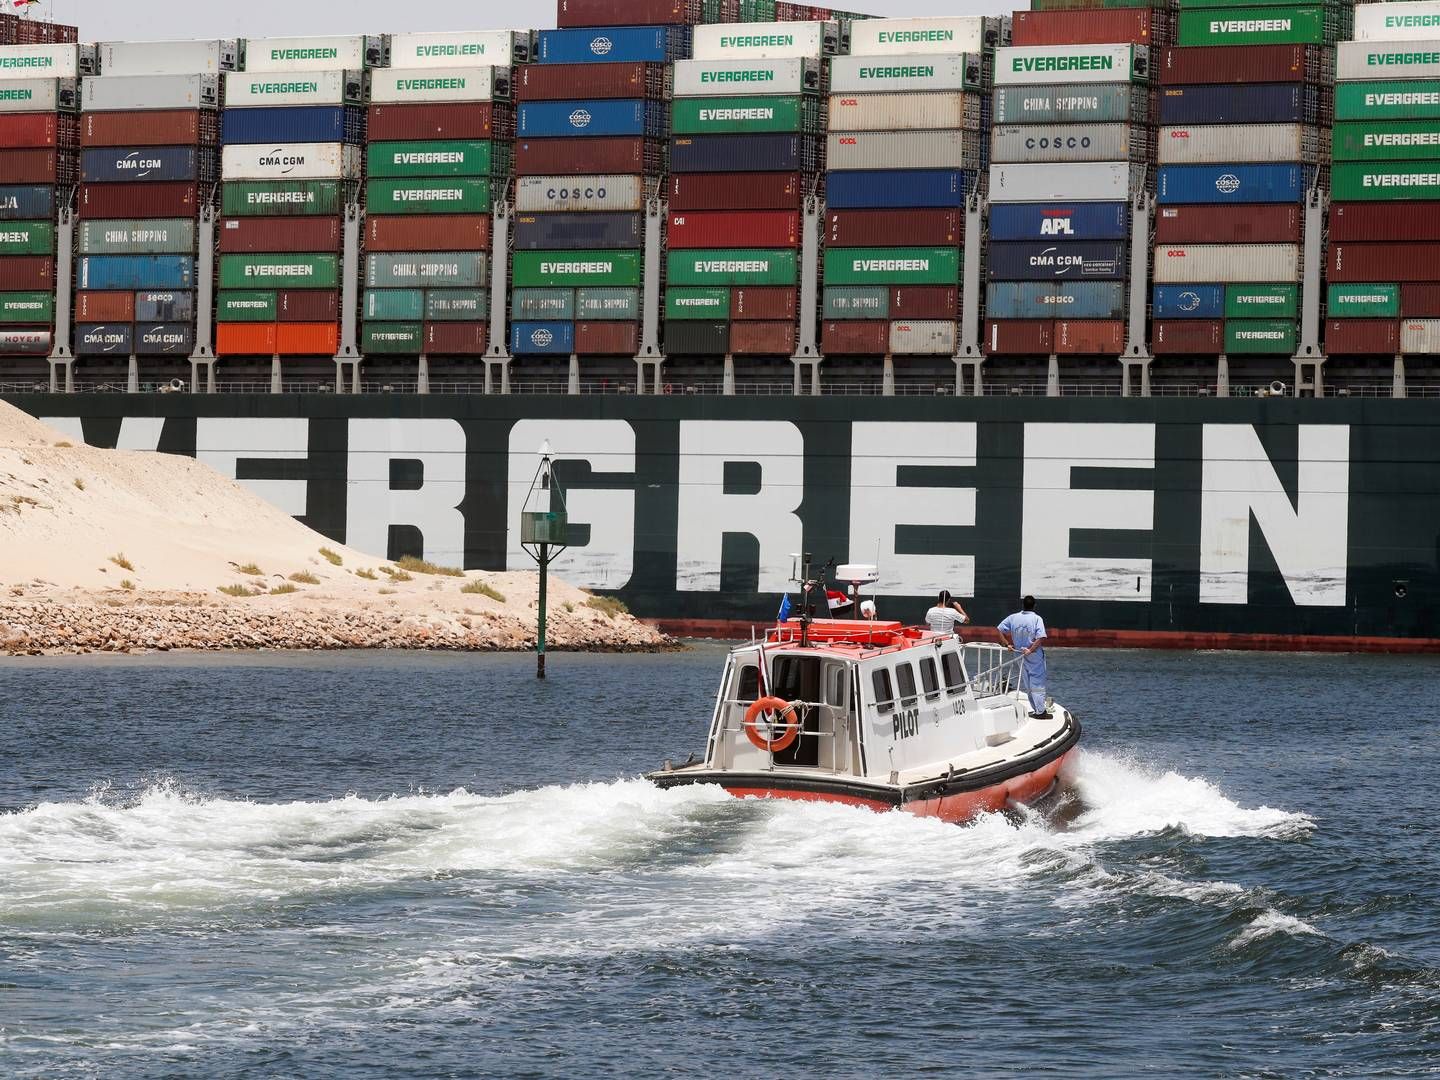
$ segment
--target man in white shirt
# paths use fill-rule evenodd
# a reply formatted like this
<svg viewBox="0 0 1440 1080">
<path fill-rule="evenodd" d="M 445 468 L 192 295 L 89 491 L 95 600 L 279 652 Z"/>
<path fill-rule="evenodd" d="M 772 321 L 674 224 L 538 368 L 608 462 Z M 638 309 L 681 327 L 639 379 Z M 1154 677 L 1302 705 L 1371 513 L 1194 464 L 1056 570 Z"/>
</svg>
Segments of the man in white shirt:
<svg viewBox="0 0 1440 1080">
<path fill-rule="evenodd" d="M 928 628 L 933 632 L 945 634 L 953 634 L 957 623 L 964 624 L 970 621 L 968 615 L 958 601 L 954 600 L 949 592 L 942 590 L 938 596 L 936 605 L 928 610 L 925 617 Z"/>
<path fill-rule="evenodd" d="M 1022 657 L 1022 689 L 1027 690 L 1031 708 L 1030 718 L 1043 719 L 1052 718 L 1045 707 L 1047 674 L 1045 656 L 1042 644 L 1047 635 L 1043 620 L 1035 611 L 1035 598 L 1027 595 L 1022 599 L 1022 610 L 1006 617 L 997 628 L 1006 645 L 1018 651 Z"/>
</svg>

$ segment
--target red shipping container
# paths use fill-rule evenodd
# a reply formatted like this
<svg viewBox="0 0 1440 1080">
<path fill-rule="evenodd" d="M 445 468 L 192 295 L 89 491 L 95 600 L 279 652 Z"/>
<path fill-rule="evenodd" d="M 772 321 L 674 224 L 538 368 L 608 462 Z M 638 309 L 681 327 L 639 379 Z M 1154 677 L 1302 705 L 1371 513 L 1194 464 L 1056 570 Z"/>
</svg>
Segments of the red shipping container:
<svg viewBox="0 0 1440 1080">
<path fill-rule="evenodd" d="M 380 252 L 411 251 L 483 251 L 489 249 L 491 218 L 487 215 L 406 215 L 366 217 L 366 250 Z"/>
<path fill-rule="evenodd" d="M 915 210 L 843 210 L 826 212 L 825 243 L 837 246 L 959 246 L 963 238 L 964 214 L 958 209 L 919 209 Z"/>
<path fill-rule="evenodd" d="M 335 323 L 290 322 L 275 324 L 276 352 L 282 356 L 333 356 L 337 350 L 339 342 L 339 327 Z"/>
<path fill-rule="evenodd" d="M 986 323 L 984 349 L 988 354 L 1009 355 L 1048 355 L 1053 351 L 1054 323 L 1050 320 L 993 320 Z"/>
<path fill-rule="evenodd" d="M 282 322 L 335 322 L 338 318 L 340 292 L 336 290 L 318 289 L 281 290 L 277 295 L 277 321 Z"/>
<path fill-rule="evenodd" d="M 0 155 L 0 184 L 43 184 L 72 183 L 78 174 L 78 165 L 73 155 L 51 149 L 12 149 Z"/>
<path fill-rule="evenodd" d="M 733 322 L 730 327 L 730 354 L 737 355 L 790 356 L 794 350 L 796 331 L 793 321 L 755 321 L 751 322 Z"/>
<path fill-rule="evenodd" d="M 1243 45 L 1239 46 L 1175 47 L 1163 49 L 1158 59 L 1158 78 L 1161 85 L 1178 85 L 1320 81 L 1323 73 L 1319 65 L 1328 64 L 1333 72 L 1333 61 L 1323 47 L 1296 45 Z"/>
<path fill-rule="evenodd" d="M 1408 282 L 1440 282 L 1440 243 L 1365 243 L 1337 242 L 1332 241 L 1329 248 L 1328 281 L 1336 283 Z"/>
<path fill-rule="evenodd" d="M 1033 11 L 1016 11 L 1013 15 L 1011 44 L 1015 46 L 1037 46 L 1124 43 L 1150 45 L 1165 41 L 1170 37 L 1170 11 L 1160 8 L 1124 8 L 1119 9 Z"/>
<path fill-rule="evenodd" d="M 55 276 L 55 264 L 52 256 L 7 256 L 0 259 L 0 291 L 22 291 L 47 289 L 53 285 Z"/>
<path fill-rule="evenodd" d="M 515 68 L 514 95 L 518 101 L 608 99 L 669 98 L 672 83 L 667 65 L 633 63 L 529 64 Z"/>
<path fill-rule="evenodd" d="M 670 212 L 666 242 L 671 249 L 744 247 L 757 248 L 797 247 L 799 243 L 800 216 L 798 211 L 739 211 L 714 210 Z"/>
<path fill-rule="evenodd" d="M 426 322 L 424 326 L 425 352 L 429 355 L 479 355 L 484 353 L 488 343 L 488 324 L 483 321 Z"/>
<path fill-rule="evenodd" d="M 562 28 L 637 25 L 670 25 L 693 24 L 701 22 L 701 10 L 699 0 L 557 0 L 556 26 Z"/>
<path fill-rule="evenodd" d="M 1207 205 L 1163 206 L 1158 209 L 1155 219 L 1155 243 L 1196 244 L 1300 243 L 1303 220 L 1300 207 L 1288 204 L 1265 204 L 1229 206 Z"/>
<path fill-rule="evenodd" d="M 730 316 L 732 320 L 793 320 L 797 312 L 797 290 L 793 288 L 766 286 L 748 286 L 731 288 Z"/>
<path fill-rule="evenodd" d="M 1178 320 L 1157 320 L 1153 323 L 1151 348 L 1156 355 L 1217 355 L 1223 351 L 1225 338 L 1223 321 L 1215 320 L 1182 319 Z"/>
<path fill-rule="evenodd" d="M 577 355 L 625 355 L 632 356 L 637 352 L 639 343 L 639 324 L 634 322 L 612 321 L 592 321 L 575 323 L 575 347 Z"/>
<path fill-rule="evenodd" d="M 0 149 L 74 147 L 78 142 L 79 118 L 69 114 L 39 113 L 33 114 L 0 114 Z"/>
<path fill-rule="evenodd" d="M 1402 284 L 1400 290 L 1400 318 L 1440 318 L 1440 284 L 1414 283 Z"/>
<path fill-rule="evenodd" d="M 368 140 L 373 141 L 464 139 L 490 139 L 495 128 L 492 104 L 488 102 L 472 103 L 381 104 L 370 106 L 368 112 Z"/>
<path fill-rule="evenodd" d="M 78 216 L 83 219 L 128 218 L 176 218 L 195 217 L 197 213 L 197 185 L 188 183 L 100 183 L 79 185 L 77 198 Z"/>
<path fill-rule="evenodd" d="M 1359 202 L 1334 204 L 1330 211 L 1329 235 L 1331 241 L 1387 242 L 1392 241 L 1440 241 L 1440 214 L 1436 214 L 1437 202 Z"/>
<path fill-rule="evenodd" d="M 550 138 L 516 141 L 514 145 L 514 170 L 516 175 L 633 175 L 659 171 L 662 156 L 660 143 L 638 137 L 596 137 L 592 138 Z"/>
<path fill-rule="evenodd" d="M 802 199 L 801 175 L 794 173 L 689 173 L 672 175 L 668 183 L 670 211 L 705 210 L 721 205 L 736 209 L 799 209 Z"/>
<path fill-rule="evenodd" d="M 880 356 L 888 352 L 889 336 L 889 322 L 864 320 L 823 321 L 821 335 L 821 350 L 823 354 L 840 355 L 859 355 Z"/>
<path fill-rule="evenodd" d="M 341 218 L 321 216 L 293 216 L 278 218 L 256 217 L 223 218 L 220 222 L 218 233 L 219 252 L 223 253 L 338 252 L 342 246 Z"/>
<path fill-rule="evenodd" d="M 1323 329 L 1325 350 L 1328 354 L 1341 355 L 1364 355 L 1395 354 L 1399 352 L 1399 322 L 1394 319 L 1350 319 L 1326 320 Z"/>
<path fill-rule="evenodd" d="M 74 43 L 78 41 L 78 29 L 72 26 L 22 19 L 15 26 L 15 43 L 24 45 L 37 44 L 57 44 Z"/>
<path fill-rule="evenodd" d="M 134 293 L 129 291 L 78 291 L 75 296 L 75 320 L 81 322 L 134 322 Z"/>
<path fill-rule="evenodd" d="M 889 314 L 892 319 L 917 320 L 928 319 L 955 320 L 959 319 L 959 289 L 948 286 L 897 286 L 891 288 Z"/>
<path fill-rule="evenodd" d="M 129 146 L 191 146 L 199 144 L 212 144 L 218 141 L 219 123 L 218 114 L 212 110 L 151 110 L 145 111 L 86 112 L 81 118 L 80 141 L 83 147 Z"/>
<path fill-rule="evenodd" d="M 1118 355 L 1124 351 L 1126 326 L 1122 320 L 1058 320 L 1054 329 L 1054 350 L 1057 354 L 1080 355 Z"/>
<path fill-rule="evenodd" d="M 273 323 L 250 322 L 228 323 L 216 323 L 215 332 L 215 352 L 221 356 L 247 355 L 254 356 L 273 356 L 276 352 L 277 326 Z"/>
</svg>

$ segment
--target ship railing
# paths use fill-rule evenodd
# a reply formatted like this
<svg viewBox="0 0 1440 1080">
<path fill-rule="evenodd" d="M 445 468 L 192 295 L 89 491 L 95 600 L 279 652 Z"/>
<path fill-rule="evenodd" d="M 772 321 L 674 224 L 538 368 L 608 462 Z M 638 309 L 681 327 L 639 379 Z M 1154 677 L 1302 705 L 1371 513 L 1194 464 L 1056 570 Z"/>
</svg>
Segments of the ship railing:
<svg viewBox="0 0 1440 1080">
<path fill-rule="evenodd" d="M 1003 645 L 986 642 L 970 642 L 963 645 L 962 658 L 972 691 L 979 697 L 1007 694 L 1022 687 L 1023 665 L 1024 657 Z"/>
<path fill-rule="evenodd" d="M 755 700 L 723 699 L 722 704 L 729 707 L 721 727 L 722 732 L 731 732 L 744 733 L 744 713 Z M 801 706 L 808 710 L 818 710 L 822 715 L 828 710 L 832 722 L 844 707 L 823 702 L 798 700 L 790 700 L 788 704 Z M 840 729 L 833 725 L 827 730 L 805 730 L 803 726 L 798 733 L 799 738 L 815 737 L 834 737 L 840 735 Z M 732 725 L 732 718 L 737 718 L 736 722 Z"/>
</svg>

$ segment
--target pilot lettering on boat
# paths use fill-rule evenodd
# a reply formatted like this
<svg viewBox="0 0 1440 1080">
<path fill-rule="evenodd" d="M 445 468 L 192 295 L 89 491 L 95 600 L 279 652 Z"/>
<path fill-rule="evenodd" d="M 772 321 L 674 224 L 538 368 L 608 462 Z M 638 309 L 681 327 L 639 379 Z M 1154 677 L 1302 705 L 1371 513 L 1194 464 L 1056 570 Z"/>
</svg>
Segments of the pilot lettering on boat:
<svg viewBox="0 0 1440 1080">
<path fill-rule="evenodd" d="M 894 736 L 897 740 L 919 735 L 919 723 L 920 713 L 919 709 L 910 709 L 902 712 L 897 711 L 892 722 Z"/>
</svg>

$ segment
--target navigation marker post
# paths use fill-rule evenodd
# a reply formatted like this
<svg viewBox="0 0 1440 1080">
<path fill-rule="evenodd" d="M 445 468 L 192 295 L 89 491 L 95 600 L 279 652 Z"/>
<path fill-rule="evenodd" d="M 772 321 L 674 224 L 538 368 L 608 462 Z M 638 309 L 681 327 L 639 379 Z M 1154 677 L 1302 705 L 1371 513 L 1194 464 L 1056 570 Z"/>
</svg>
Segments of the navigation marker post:
<svg viewBox="0 0 1440 1080">
<path fill-rule="evenodd" d="M 537 679 L 545 679 L 546 619 L 548 566 L 567 546 L 568 523 L 563 491 L 552 476 L 548 439 L 539 450 L 541 460 L 521 513 L 521 547 L 537 562 L 539 569 L 539 585 L 537 610 Z"/>
</svg>

